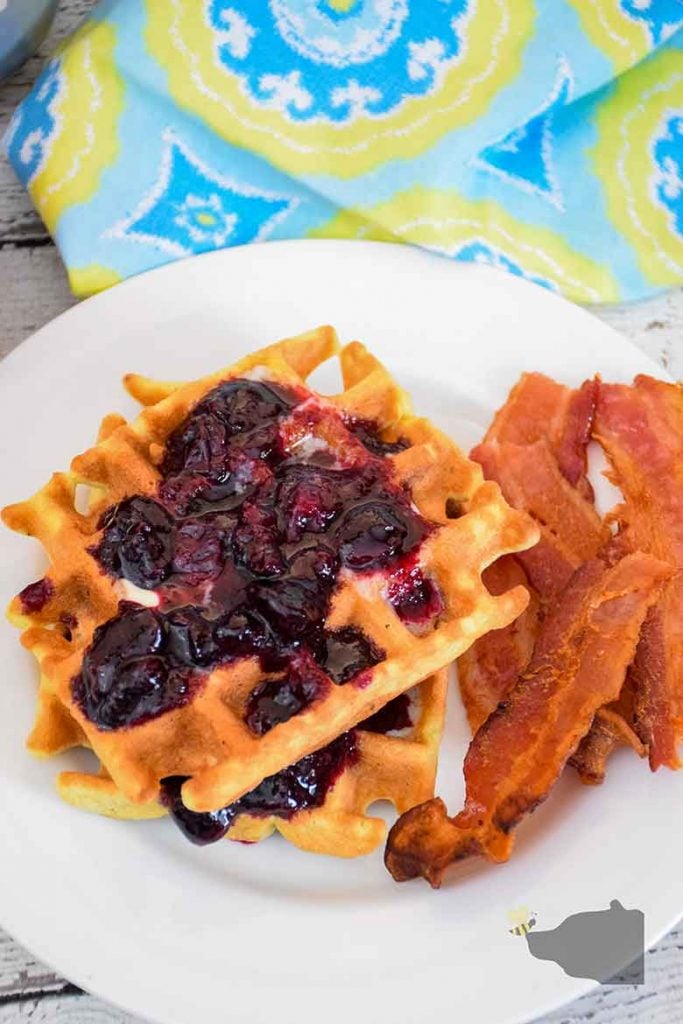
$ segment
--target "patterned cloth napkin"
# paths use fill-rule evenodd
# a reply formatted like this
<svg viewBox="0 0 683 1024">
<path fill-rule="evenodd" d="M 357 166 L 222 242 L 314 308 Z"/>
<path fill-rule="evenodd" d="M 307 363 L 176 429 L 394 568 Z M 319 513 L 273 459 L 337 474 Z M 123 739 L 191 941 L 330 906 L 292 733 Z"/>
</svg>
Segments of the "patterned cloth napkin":
<svg viewBox="0 0 683 1024">
<path fill-rule="evenodd" d="M 83 295 L 173 259 L 221 247 L 284 238 L 367 238 L 414 243 L 452 258 L 494 264 L 586 303 L 640 298 L 683 279 L 683 0 L 107 0 L 49 64 L 11 122 L 5 142 L 9 158 L 62 251 L 75 293 Z"/>
</svg>

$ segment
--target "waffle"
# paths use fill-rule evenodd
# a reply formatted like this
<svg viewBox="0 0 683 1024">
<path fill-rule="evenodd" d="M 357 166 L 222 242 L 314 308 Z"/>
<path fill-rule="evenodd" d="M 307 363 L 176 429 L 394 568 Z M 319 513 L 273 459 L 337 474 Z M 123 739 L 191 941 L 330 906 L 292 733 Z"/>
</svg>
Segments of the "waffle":
<svg viewBox="0 0 683 1024">
<path fill-rule="evenodd" d="M 228 833 L 229 839 L 245 842 L 258 842 L 276 832 L 298 847 L 309 852 L 346 857 L 353 857 L 369 853 L 384 841 L 386 830 L 384 819 L 367 815 L 366 809 L 377 800 L 389 800 L 400 814 L 433 796 L 438 750 L 443 728 L 448 671 L 441 670 L 409 692 L 413 725 L 388 735 L 358 728 L 356 732 L 357 760 L 343 771 L 319 807 L 298 811 L 289 818 L 242 813 L 236 817 Z M 80 809 L 118 819 L 137 820 L 160 818 L 167 813 L 158 800 L 136 804 L 125 797 L 106 774 L 94 775 L 76 772 L 63 772 L 58 776 L 57 789 L 64 800 Z"/>
<path fill-rule="evenodd" d="M 387 597 L 387 572 L 340 574 L 325 627 L 333 631 L 359 629 L 383 657 L 345 686 L 330 686 L 301 712 L 259 736 L 244 722 L 248 697 L 269 677 L 256 657 L 245 657 L 211 670 L 203 684 L 185 703 L 124 728 L 99 728 L 74 696 L 73 680 L 78 677 L 97 628 L 118 616 L 120 598 L 130 598 L 130 590 L 103 573 L 90 551 L 101 541 L 103 514 L 127 497 L 157 494 L 166 441 L 207 394 L 226 381 L 246 378 L 301 389 L 312 370 L 339 350 L 335 332 L 327 326 L 268 347 L 215 374 L 187 384 L 163 384 L 132 376 L 127 387 L 147 406 L 131 424 L 107 417 L 99 443 L 73 460 L 69 473 L 58 473 L 30 500 L 4 509 L 3 518 L 8 527 L 41 540 L 51 564 L 38 601 L 28 587 L 9 607 L 10 619 L 23 630 L 22 642 L 38 660 L 41 674 L 39 714 L 29 745 L 36 753 L 50 753 L 76 743 L 90 746 L 126 800 L 142 804 L 157 799 L 162 778 L 187 776 L 182 795 L 187 808 L 202 813 L 229 805 L 272 775 L 332 741 L 402 693 L 450 663 L 487 630 L 501 628 L 520 614 L 528 598 L 522 587 L 494 597 L 483 586 L 480 573 L 499 556 L 533 546 L 539 533 L 527 516 L 507 506 L 496 483 L 484 482 L 480 468 L 428 422 L 411 414 L 408 399 L 381 364 L 356 342 L 339 353 L 344 389 L 340 395 L 310 400 L 359 421 L 374 420 L 384 437 L 405 438 L 406 448 L 388 457 L 395 483 L 409 492 L 413 508 L 434 526 L 419 547 L 419 568 L 440 592 L 441 612 L 428 629 L 415 629 L 401 619 Z M 333 425 L 339 436 L 312 439 L 353 449 L 353 438 Z M 78 485 L 85 485 L 90 497 L 86 512 L 76 508 Z"/>
</svg>

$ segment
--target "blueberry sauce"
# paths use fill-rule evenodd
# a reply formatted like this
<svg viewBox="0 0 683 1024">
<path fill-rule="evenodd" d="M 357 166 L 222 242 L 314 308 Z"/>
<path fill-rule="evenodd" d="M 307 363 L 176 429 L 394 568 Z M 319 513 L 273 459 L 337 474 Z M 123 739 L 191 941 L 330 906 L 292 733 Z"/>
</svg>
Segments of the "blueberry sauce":
<svg viewBox="0 0 683 1024">
<path fill-rule="evenodd" d="M 104 529 L 103 538 L 95 553 L 101 565 L 112 576 L 121 577 L 142 588 L 153 589 L 161 584 L 172 572 L 172 547 L 173 519 L 155 500 L 142 497 L 133 497 L 108 510 L 104 515 L 100 524 Z"/>
<path fill-rule="evenodd" d="M 322 664 L 325 671 L 335 684 L 342 685 L 383 660 L 384 652 L 358 628 L 349 626 L 326 633 L 324 641 L 324 652 L 322 656 Z"/>
<path fill-rule="evenodd" d="M 87 715 L 103 729 L 114 729 L 123 721 L 131 725 L 140 723 L 166 710 L 187 703 L 193 692 L 194 663 L 182 655 L 190 653 L 189 644 L 183 645 L 183 638 L 178 638 L 169 622 L 153 610 L 122 602 L 120 614 L 95 630 L 92 644 L 85 655 L 80 673 L 73 683 L 74 697 Z"/>
<path fill-rule="evenodd" d="M 160 799 L 176 824 L 190 841 L 199 845 L 206 845 L 222 839 L 228 832 L 238 813 L 248 813 L 255 816 L 273 816 L 288 819 L 301 810 L 321 807 L 328 793 L 344 770 L 358 760 L 358 751 L 356 730 L 352 730 L 339 737 L 322 749 L 306 756 L 295 764 L 265 779 L 253 790 L 231 805 L 213 812 L 201 813 L 191 811 L 182 803 L 181 788 L 187 777 L 174 776 L 163 780 Z M 358 727 L 365 731 L 384 733 L 409 727 L 412 723 L 409 695 L 404 694 L 395 698 Z M 259 688 L 262 709 L 266 693 L 276 709 L 262 728 L 263 733 L 290 715 L 285 708 L 285 718 L 281 718 L 277 698 L 278 686 L 267 689 L 268 683 Z"/>
<path fill-rule="evenodd" d="M 344 422 L 348 430 L 353 433 L 369 452 L 380 457 L 399 453 L 409 447 L 409 441 L 404 438 L 399 438 L 393 442 L 382 440 L 377 425 L 374 421 L 356 417 L 346 417 Z"/>
<path fill-rule="evenodd" d="M 394 481 L 387 453 L 405 448 L 406 441 L 383 442 L 372 422 L 347 420 L 304 390 L 240 379 L 226 382 L 213 389 L 167 438 L 157 496 L 129 498 L 106 511 L 100 522 L 101 538 L 92 553 L 107 574 L 155 592 L 160 604 L 153 611 L 122 602 L 117 616 L 96 631 L 72 690 L 84 713 L 101 729 L 116 729 L 138 724 L 190 700 L 212 667 L 243 657 L 259 656 L 263 670 L 278 676 L 262 684 L 249 698 L 245 719 L 258 735 L 311 705 L 331 685 L 357 680 L 386 655 L 360 628 L 326 629 L 326 620 L 340 572 L 390 571 L 421 543 L 432 527 L 413 509 L 408 492 Z M 425 604 L 422 583 L 415 604 Z"/>
<path fill-rule="evenodd" d="M 329 689 L 330 683 L 327 676 L 307 652 L 301 652 L 290 659 L 287 674 L 283 676 L 266 680 L 253 690 L 247 702 L 245 720 L 250 729 L 257 735 L 263 735 L 277 725 L 288 720 L 309 706 Z"/>
<path fill-rule="evenodd" d="M 238 814 L 247 813 L 256 816 L 274 816 L 287 819 L 292 817 L 296 812 L 321 806 L 336 780 L 346 768 L 355 762 L 358 757 L 355 732 L 344 733 L 323 749 L 308 755 L 295 764 L 264 780 L 253 790 L 231 805 L 213 812 L 199 813 L 190 810 L 182 803 L 181 788 L 187 777 L 177 776 L 162 781 L 160 801 L 168 810 L 175 823 L 189 840 L 198 845 L 207 845 L 224 837 Z"/>
<path fill-rule="evenodd" d="M 188 777 L 184 776 L 171 776 L 162 781 L 160 796 L 160 802 L 167 808 L 172 819 L 177 826 L 189 840 L 197 845 L 206 845 L 216 842 L 224 837 L 233 821 L 236 814 L 234 806 L 226 807 L 213 812 L 197 813 L 190 810 L 183 804 L 181 796 L 181 787 Z"/>
<path fill-rule="evenodd" d="M 443 610 L 443 603 L 440 593 L 433 582 L 425 576 L 414 554 L 409 554 L 401 560 L 397 566 L 390 572 L 387 588 L 387 597 L 399 617 L 408 624 L 419 625 L 434 621 Z"/>
<path fill-rule="evenodd" d="M 408 694 L 401 694 L 393 699 L 378 711 L 360 724 L 359 728 L 365 731 L 384 734 L 408 728 L 413 724 L 411 712 L 411 701 Z"/>
<path fill-rule="evenodd" d="M 288 818 L 298 811 L 321 806 L 334 783 L 345 768 L 354 763 L 358 758 L 355 733 L 351 731 L 341 735 L 321 750 L 307 755 L 295 764 L 264 780 L 252 791 L 241 798 L 236 805 L 237 810 L 258 815 L 272 815 Z"/>
<path fill-rule="evenodd" d="M 21 604 L 22 610 L 25 614 L 32 614 L 39 613 L 51 598 L 54 593 L 54 586 L 52 581 L 46 577 L 25 587 L 18 595 Z"/>
</svg>

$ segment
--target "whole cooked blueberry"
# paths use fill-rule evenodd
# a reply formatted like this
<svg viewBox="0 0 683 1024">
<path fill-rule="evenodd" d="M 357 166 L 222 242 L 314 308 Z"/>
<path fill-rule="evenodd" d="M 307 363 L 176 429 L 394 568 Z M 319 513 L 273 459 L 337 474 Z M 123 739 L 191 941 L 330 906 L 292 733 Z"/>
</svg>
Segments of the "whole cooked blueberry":
<svg viewBox="0 0 683 1024">
<path fill-rule="evenodd" d="M 164 658 L 150 656 L 136 659 L 128 659 L 121 664 L 116 674 L 115 682 L 107 694 L 101 698 L 98 708 L 99 723 L 105 723 L 114 728 L 120 723 L 131 724 L 149 716 L 156 714 L 163 705 L 168 681 L 169 667 Z"/>
<path fill-rule="evenodd" d="M 189 475 L 203 475 L 215 480 L 221 480 L 226 472 L 226 465 L 228 453 L 226 424 L 208 409 L 199 406 L 177 430 L 173 432 L 167 440 L 165 456 L 161 467 L 164 476 L 172 476 L 182 472 Z"/>
<path fill-rule="evenodd" d="M 242 508 L 239 521 L 232 535 L 232 549 L 236 563 L 255 575 L 268 577 L 280 575 L 284 571 L 285 563 L 279 548 L 276 516 L 273 508 L 250 502 L 246 502 Z"/>
<path fill-rule="evenodd" d="M 188 606 L 172 610 L 165 618 L 168 637 L 168 651 L 178 662 L 191 666 L 210 666 L 220 658 L 220 649 L 214 637 L 215 623 L 205 618 L 200 607 Z"/>
<path fill-rule="evenodd" d="M 317 664 L 308 656 L 303 656 L 298 659 L 293 659 L 287 675 L 279 678 L 266 680 L 253 691 L 247 702 L 245 720 L 252 731 L 258 735 L 262 735 L 272 729 L 275 725 L 285 722 L 305 708 L 322 695 L 330 685 Z"/>
<path fill-rule="evenodd" d="M 159 494 L 162 501 L 178 517 L 193 516 L 218 509 L 229 511 L 237 509 L 258 487 L 267 485 L 273 475 L 267 465 L 255 458 L 238 456 L 228 453 L 215 475 L 203 475 L 197 472 L 181 471 L 164 479 L 160 486 Z"/>
<path fill-rule="evenodd" d="M 323 654 L 321 663 L 325 671 L 335 683 L 341 685 L 360 673 L 384 660 L 386 654 L 375 644 L 373 640 L 356 627 L 348 626 L 335 631 L 325 632 Z"/>
<path fill-rule="evenodd" d="M 335 474 L 312 469 L 306 466 L 297 466 L 291 468 L 280 484 L 277 495 L 278 511 L 285 540 L 291 543 L 299 540 L 305 532 L 322 533 L 341 511 L 343 504 L 339 489 L 335 481 Z"/>
<path fill-rule="evenodd" d="M 341 563 L 352 570 L 361 571 L 385 566 L 394 558 L 409 550 L 423 538 L 424 532 L 419 519 L 409 507 L 400 508 L 398 504 L 372 500 L 357 505 L 346 514 L 340 524 L 338 532 Z"/>
<path fill-rule="evenodd" d="M 425 576 L 419 564 L 399 568 L 390 579 L 387 591 L 387 595 L 398 616 L 404 621 L 419 624 L 434 619 L 443 611 L 443 600 L 434 582 Z"/>
<path fill-rule="evenodd" d="M 269 580 L 252 584 L 249 589 L 249 596 L 256 606 L 281 637 L 288 641 L 307 640 L 312 643 L 327 611 L 327 597 L 322 588 L 312 581 L 292 578 Z"/>
<path fill-rule="evenodd" d="M 189 516 L 193 514 L 200 514 L 206 506 L 201 498 L 210 486 L 207 478 L 199 474 L 187 474 L 179 473 L 178 475 L 170 476 L 163 480 L 159 487 L 159 498 L 170 511 L 177 517 Z"/>
<path fill-rule="evenodd" d="M 326 586 L 333 586 L 339 566 L 337 555 L 331 547 L 314 541 L 308 541 L 296 546 L 291 550 L 287 560 L 287 567 L 290 575 L 299 578 L 310 580 L 317 580 Z"/>
<path fill-rule="evenodd" d="M 358 756 L 355 733 L 351 731 L 341 735 L 326 747 L 302 758 L 299 762 L 266 779 L 255 789 L 241 798 L 235 806 L 237 810 L 259 815 L 272 815 L 288 818 L 298 811 L 322 805 L 330 789 L 344 769 L 354 763 Z"/>
<path fill-rule="evenodd" d="M 104 532 L 100 543 L 92 552 L 106 571 L 115 577 L 127 579 L 135 585 L 145 589 L 154 589 L 166 579 L 172 568 L 174 523 L 164 508 L 152 498 L 134 497 L 121 502 L 106 512 L 99 523 Z"/>
<path fill-rule="evenodd" d="M 296 404 L 297 398 L 293 393 L 278 385 L 240 379 L 221 384 L 206 397 L 202 404 L 208 406 L 226 425 L 231 435 L 250 431 L 263 425 L 265 421 L 280 417 Z"/>
<path fill-rule="evenodd" d="M 179 524 L 176 532 L 172 568 L 174 573 L 182 574 L 196 579 L 219 575 L 226 558 L 226 550 L 232 524 L 226 515 L 214 517 L 207 516 L 195 519 L 186 519 Z"/>
<path fill-rule="evenodd" d="M 124 605 L 120 615 L 96 629 L 91 646 L 84 656 L 81 671 L 72 684 L 74 699 L 79 703 L 87 717 L 102 729 L 109 730 L 139 723 L 187 702 L 191 695 L 192 672 L 168 656 L 165 622 L 162 616 L 150 609 Z"/>
<path fill-rule="evenodd" d="M 266 620 L 254 610 L 239 607 L 217 620 L 214 629 L 214 639 L 222 659 L 259 655 L 264 656 L 272 651 L 275 641 L 271 628 Z"/>
<path fill-rule="evenodd" d="M 259 458 L 267 457 L 274 448 L 277 438 L 277 432 L 268 421 L 276 420 L 294 404 L 296 399 L 283 389 L 253 381 L 235 380 L 220 385 L 211 391 L 194 409 L 186 419 L 167 439 L 165 455 L 161 468 L 164 477 L 174 477 L 180 474 L 200 474 L 215 482 L 226 482 L 229 462 L 238 451 L 245 455 L 245 440 L 232 441 L 238 435 L 259 430 L 259 435 L 250 440 Z"/>
<path fill-rule="evenodd" d="M 228 831 L 235 816 L 235 810 L 230 806 L 211 812 L 199 813 L 189 810 L 182 801 L 181 792 L 182 786 L 187 777 L 181 776 L 172 776 L 163 779 L 161 784 L 160 801 L 168 810 L 172 819 L 190 841 L 198 845 L 206 845 L 222 839 Z"/>
</svg>

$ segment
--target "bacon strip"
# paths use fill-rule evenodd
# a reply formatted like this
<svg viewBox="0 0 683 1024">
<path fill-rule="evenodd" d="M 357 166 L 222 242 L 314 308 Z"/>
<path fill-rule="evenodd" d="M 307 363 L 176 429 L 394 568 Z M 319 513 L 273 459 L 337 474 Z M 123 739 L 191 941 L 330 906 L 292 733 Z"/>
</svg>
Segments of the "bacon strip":
<svg viewBox="0 0 683 1024">
<path fill-rule="evenodd" d="M 610 536 L 592 504 L 577 491 L 563 476 L 548 442 L 543 439 L 528 445 L 518 445 L 507 442 L 483 442 L 472 451 L 471 456 L 482 465 L 485 476 L 498 482 L 507 501 L 516 508 L 526 510 L 540 524 L 541 541 L 520 558 L 530 582 L 540 596 L 551 600 L 563 591 L 574 571 L 586 560 L 594 557 Z"/>
<path fill-rule="evenodd" d="M 666 561 L 678 570 L 683 569 L 683 386 L 659 381 L 647 376 L 638 376 L 631 387 L 615 384 L 600 384 L 594 429 L 596 438 L 605 450 L 612 467 L 611 479 L 622 491 L 625 500 L 615 513 L 622 537 L 632 550 L 640 549 Z M 655 770 L 662 766 L 679 767 L 676 744 L 683 731 L 683 574 L 679 571 L 668 586 L 658 606 L 651 611 L 645 623 L 633 670 L 635 693 L 635 727 L 641 739 L 648 744 L 651 769 Z"/>
<path fill-rule="evenodd" d="M 546 798 L 566 763 L 588 731 L 599 708 L 617 698 L 635 650 L 643 620 L 672 572 L 669 566 L 645 554 L 635 552 L 612 566 L 593 558 L 577 571 L 562 597 L 542 625 L 529 667 L 507 698 L 476 733 L 465 759 L 466 801 L 463 811 L 449 819 L 444 803 L 436 797 L 401 816 L 390 832 L 384 860 L 397 882 L 421 875 L 437 888 L 448 864 L 476 854 L 497 862 L 508 859 L 513 845 L 512 829 Z"/>
<path fill-rule="evenodd" d="M 576 770 L 582 782 L 587 785 L 600 785 L 604 781 L 607 761 L 618 746 L 628 746 L 641 758 L 646 756 L 646 748 L 628 723 L 624 715 L 609 706 L 600 709 L 596 714 L 590 730 L 582 740 L 569 762 Z"/>
<path fill-rule="evenodd" d="M 509 502 L 537 517 L 542 534 L 540 542 L 519 561 L 509 555 L 488 569 L 483 578 L 492 594 L 502 593 L 513 583 L 524 583 L 530 591 L 531 601 L 522 617 L 505 629 L 489 633 L 478 641 L 458 662 L 460 688 L 473 732 L 485 719 L 512 686 L 529 661 L 542 611 L 541 605 L 552 601 L 566 586 L 574 571 L 587 559 L 595 556 L 609 534 L 593 509 L 591 486 L 587 478 L 587 451 L 597 395 L 597 381 L 589 381 L 574 391 L 539 373 L 527 373 L 522 376 L 495 417 L 482 443 L 474 449 L 471 456 L 482 464 L 486 476 L 499 482 Z"/>
<path fill-rule="evenodd" d="M 529 588 L 528 579 L 523 569 L 513 556 L 504 556 L 487 568 L 482 577 L 489 592 L 497 596 L 520 584 L 527 586 L 531 598 L 526 609 L 518 619 L 505 628 L 491 631 L 475 643 L 457 662 L 459 685 L 472 733 L 476 731 L 516 682 L 518 677 L 527 666 L 532 654 L 540 621 L 540 605 L 537 595 Z"/>
<path fill-rule="evenodd" d="M 506 402 L 496 415 L 484 439 L 485 444 L 492 441 L 522 445 L 530 445 L 540 440 L 546 440 L 557 460 L 561 473 L 583 496 L 592 502 L 593 492 L 587 477 L 587 447 L 590 437 L 597 396 L 597 380 L 586 381 L 578 390 L 573 390 L 539 373 L 524 373 L 510 393 Z"/>
</svg>

